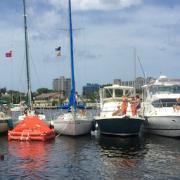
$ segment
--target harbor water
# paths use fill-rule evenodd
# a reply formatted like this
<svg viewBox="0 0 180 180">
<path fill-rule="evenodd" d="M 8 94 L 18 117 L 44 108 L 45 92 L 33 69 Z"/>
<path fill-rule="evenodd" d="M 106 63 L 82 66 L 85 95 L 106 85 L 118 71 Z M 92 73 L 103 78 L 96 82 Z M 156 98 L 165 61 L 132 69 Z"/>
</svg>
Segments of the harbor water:
<svg viewBox="0 0 180 180">
<path fill-rule="evenodd" d="M 18 142 L 14 141 L 8 142 L 6 135 L 0 137 L 0 154 L 4 154 L 4 160 L 0 160 L 0 179 L 4 180 L 25 179 L 51 179 L 84 180 L 105 179 L 109 180 L 116 179 L 172 179 L 180 179 L 180 139 L 167 138 L 165 137 L 145 135 L 141 137 L 130 137 L 126 138 L 107 136 L 103 136 L 97 132 L 90 135 L 77 137 L 59 136 L 55 138 L 55 140 L 47 142 Z"/>
</svg>

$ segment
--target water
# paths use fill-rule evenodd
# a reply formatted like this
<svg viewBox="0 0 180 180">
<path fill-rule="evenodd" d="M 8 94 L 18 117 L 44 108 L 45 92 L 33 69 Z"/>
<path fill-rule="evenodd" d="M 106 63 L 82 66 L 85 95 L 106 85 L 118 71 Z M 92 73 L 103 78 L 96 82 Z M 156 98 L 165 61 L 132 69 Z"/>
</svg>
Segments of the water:
<svg viewBox="0 0 180 180">
<path fill-rule="evenodd" d="M 146 179 L 150 180 L 155 179 L 174 179 L 172 180 L 180 179 L 180 139 L 175 139 L 156 136 L 130 137 L 128 138 L 112 137 L 97 134 L 77 137 L 58 136 L 55 140 L 47 142 L 7 142 L 7 136 L 0 136 L 0 153 L 5 155 L 4 161 L 0 161 L 0 180 L 29 179 L 49 179 L 86 180 L 100 180 L 133 179 Z M 58 116 L 60 112 L 56 110 L 46 110 L 42 113 L 45 113 L 48 120 L 50 120 Z M 18 115 L 16 112 L 13 117 L 16 119 Z M 98 112 L 93 111 L 94 115 Z"/>
<path fill-rule="evenodd" d="M 180 179 L 180 139 L 174 139 L 155 136 L 150 136 L 141 138 L 137 137 L 125 138 L 104 136 L 100 135 L 93 136 L 87 135 L 88 136 L 76 137 L 77 138 L 63 136 L 59 136 L 55 140 L 48 142 L 7 142 L 7 136 L 0 137 L 0 153 L 6 154 L 4 161 L 0 161 L 0 179 L 45 179 L 78 179 L 88 180 L 101 179 L 110 179 L 108 180 L 117 179 Z"/>
</svg>

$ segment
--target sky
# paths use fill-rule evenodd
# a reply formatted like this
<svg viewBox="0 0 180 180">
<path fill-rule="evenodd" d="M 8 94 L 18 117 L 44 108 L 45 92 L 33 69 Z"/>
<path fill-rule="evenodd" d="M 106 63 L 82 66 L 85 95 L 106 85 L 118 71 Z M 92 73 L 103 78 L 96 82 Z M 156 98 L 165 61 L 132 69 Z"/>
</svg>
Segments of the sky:
<svg viewBox="0 0 180 180">
<path fill-rule="evenodd" d="M 87 83 L 96 83 L 101 84 L 112 83 L 114 79 L 130 80 L 134 79 L 134 49 L 136 49 L 136 53 L 140 60 L 146 75 L 157 78 L 161 75 L 165 75 L 169 77 L 176 78 L 180 77 L 180 73 L 179 69 L 180 65 L 180 0 L 72 0 L 72 10 L 74 42 L 75 74 L 75 78 L 77 90 L 81 92 L 83 87 Z M 33 91 L 43 87 L 52 89 L 52 80 L 61 76 L 70 77 L 69 43 L 68 28 L 68 0 L 26 0 L 28 30 L 31 82 Z M 0 68 L 0 88 L 6 87 L 8 89 L 12 89 L 20 91 L 26 91 L 25 49 L 24 44 L 23 13 L 23 7 L 22 0 L 1 0 L 0 3 Z M 56 56 L 55 48 L 61 45 L 62 53 L 61 57 Z M 137 63 L 137 72 L 136 76 L 144 76 L 139 64 Z M 6 58 L 4 54 L 10 50 L 13 51 L 13 58 Z"/>
</svg>

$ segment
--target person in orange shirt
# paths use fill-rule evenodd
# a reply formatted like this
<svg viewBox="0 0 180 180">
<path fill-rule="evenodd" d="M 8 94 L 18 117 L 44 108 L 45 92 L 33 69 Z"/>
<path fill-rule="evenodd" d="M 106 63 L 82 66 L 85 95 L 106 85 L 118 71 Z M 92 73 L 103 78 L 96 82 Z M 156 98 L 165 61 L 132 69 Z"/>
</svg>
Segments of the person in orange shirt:
<svg viewBox="0 0 180 180">
<path fill-rule="evenodd" d="M 123 95 L 121 104 L 118 104 L 117 109 L 116 111 L 112 113 L 112 116 L 118 116 L 125 115 L 127 110 L 127 100 L 125 96 L 124 97 Z"/>
<path fill-rule="evenodd" d="M 125 96 L 122 97 L 121 110 L 121 115 L 125 115 L 127 111 L 127 100 Z"/>
<path fill-rule="evenodd" d="M 135 97 L 132 97 L 131 100 L 131 108 L 132 116 L 136 116 L 137 114 L 137 102 Z"/>
</svg>

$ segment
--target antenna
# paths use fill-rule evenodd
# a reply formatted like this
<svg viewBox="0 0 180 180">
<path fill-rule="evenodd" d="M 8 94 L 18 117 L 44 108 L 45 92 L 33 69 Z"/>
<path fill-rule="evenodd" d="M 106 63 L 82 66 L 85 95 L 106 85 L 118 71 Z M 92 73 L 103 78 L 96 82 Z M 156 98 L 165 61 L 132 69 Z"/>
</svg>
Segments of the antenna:
<svg viewBox="0 0 180 180">
<path fill-rule="evenodd" d="M 137 58 L 139 62 L 141 70 L 143 74 L 145 81 L 145 85 L 146 83 L 146 75 L 143 67 L 140 59 L 138 55 Z"/>
<path fill-rule="evenodd" d="M 136 48 L 134 48 L 134 97 L 136 94 Z"/>
</svg>

